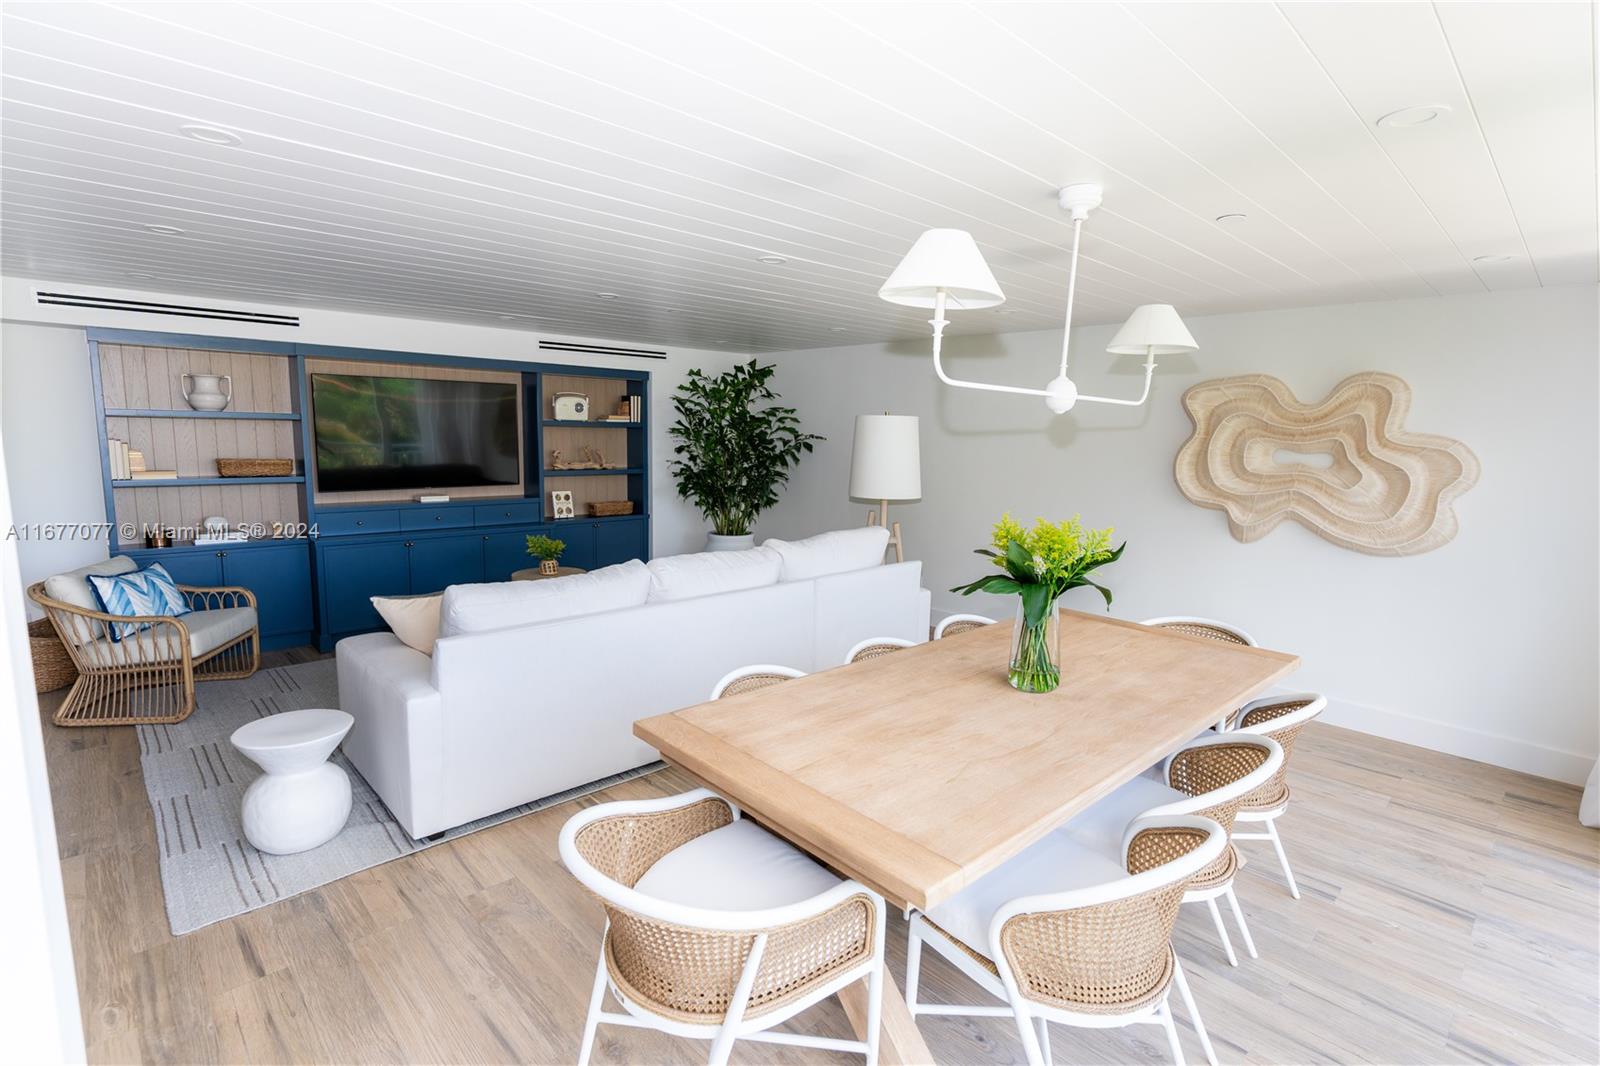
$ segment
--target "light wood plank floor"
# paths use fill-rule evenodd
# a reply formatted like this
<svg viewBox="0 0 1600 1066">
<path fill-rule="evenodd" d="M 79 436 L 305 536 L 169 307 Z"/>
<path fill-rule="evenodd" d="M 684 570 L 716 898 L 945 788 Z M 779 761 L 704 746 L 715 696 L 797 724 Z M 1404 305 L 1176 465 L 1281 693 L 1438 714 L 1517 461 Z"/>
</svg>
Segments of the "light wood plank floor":
<svg viewBox="0 0 1600 1066">
<path fill-rule="evenodd" d="M 575 1055 L 600 932 L 601 912 L 559 865 L 555 840 L 571 806 L 530 815 L 177 939 L 170 935 L 163 908 L 153 828 L 132 729 L 55 729 L 46 719 L 46 742 L 90 1058 L 94 1062 L 568 1062 Z M 1262 957 L 1227 966 L 1203 906 L 1183 909 L 1176 941 L 1220 1055 L 1227 1062 L 1594 1063 L 1600 1060 L 1596 996 L 1600 835 L 1576 824 L 1577 789 L 1326 726 L 1313 725 L 1300 740 L 1292 772 L 1295 801 L 1281 824 L 1303 890 L 1300 902 L 1287 896 L 1266 843 L 1241 842 L 1249 859 L 1238 889 Z M 1009 1022 L 990 1019 L 926 1018 L 920 1024 L 939 1062 L 1021 1062 L 1021 1047 Z M 1157 1028 L 1085 1033 L 1054 1027 L 1057 1062 L 1167 1062 L 1169 1056 Z M 706 1047 L 638 1030 L 602 1029 L 595 1060 L 613 1063 L 701 1062 Z M 968 998 L 973 988 L 938 957 L 925 953 L 923 985 L 927 998 Z M 597 799 L 681 792 L 690 782 L 670 771 L 616 787 Z M 824 1055 L 746 1043 L 735 1046 L 735 1062 L 823 1060 Z M 844 1011 L 832 1000 L 797 1020 L 810 1031 L 849 1036 Z M 903 977 L 904 923 L 891 919 L 890 966 Z M 1189 1061 L 1202 1061 L 1198 1042 L 1180 1020 Z M 272 656 L 274 664 L 315 656 L 309 650 Z"/>
</svg>

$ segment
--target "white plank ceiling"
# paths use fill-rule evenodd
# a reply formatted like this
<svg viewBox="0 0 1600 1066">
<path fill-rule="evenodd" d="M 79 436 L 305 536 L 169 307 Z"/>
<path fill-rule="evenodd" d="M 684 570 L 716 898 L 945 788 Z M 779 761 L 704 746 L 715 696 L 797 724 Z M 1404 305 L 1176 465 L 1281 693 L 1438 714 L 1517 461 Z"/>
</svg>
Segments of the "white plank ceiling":
<svg viewBox="0 0 1600 1066">
<path fill-rule="evenodd" d="M 1010 299 L 999 311 L 958 314 L 952 332 L 998 332 L 1059 326 L 1070 231 L 1053 200 L 1062 183 L 1101 181 L 1106 203 L 1086 225 L 1078 321 L 1117 321 L 1139 302 L 1171 302 L 1188 314 L 1597 282 L 1595 12 L 1589 3 L 800 4 L 796 3 L 16 3 L 4 5 L 0 204 L 1 266 L 8 275 L 272 304 L 513 325 L 538 332 L 766 352 L 926 335 L 925 315 L 877 301 L 876 288 L 924 227 L 971 229 Z M 1378 126 L 1380 116 L 1423 104 L 1450 109 L 1423 126 Z M 219 146 L 183 134 L 190 124 L 230 130 L 239 143 Z"/>
</svg>

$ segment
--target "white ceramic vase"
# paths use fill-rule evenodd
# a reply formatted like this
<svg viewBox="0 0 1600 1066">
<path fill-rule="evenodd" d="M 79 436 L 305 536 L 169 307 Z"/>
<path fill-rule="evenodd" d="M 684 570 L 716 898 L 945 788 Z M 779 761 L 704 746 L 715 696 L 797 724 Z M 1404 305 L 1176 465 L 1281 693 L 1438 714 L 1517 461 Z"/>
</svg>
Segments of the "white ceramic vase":
<svg viewBox="0 0 1600 1066">
<path fill-rule="evenodd" d="M 752 532 L 742 535 L 721 535 L 709 532 L 707 540 L 707 551 L 713 552 L 722 551 L 734 551 L 750 549 L 754 546 L 754 536 Z"/>
<path fill-rule="evenodd" d="M 231 377 L 227 375 L 195 374 L 184 373 L 181 377 L 182 390 L 185 399 L 191 408 L 198 411 L 219 412 L 225 409 L 231 401 Z"/>
</svg>

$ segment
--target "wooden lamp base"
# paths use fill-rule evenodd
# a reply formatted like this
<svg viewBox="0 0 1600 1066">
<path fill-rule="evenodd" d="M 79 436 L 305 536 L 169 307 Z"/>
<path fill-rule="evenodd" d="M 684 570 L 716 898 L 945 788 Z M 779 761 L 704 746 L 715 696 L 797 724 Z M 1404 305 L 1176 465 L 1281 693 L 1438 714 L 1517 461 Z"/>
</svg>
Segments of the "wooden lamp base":
<svg viewBox="0 0 1600 1066">
<path fill-rule="evenodd" d="M 892 547 L 895 553 L 897 563 L 904 563 L 903 544 L 900 525 L 897 521 L 891 524 L 887 521 L 888 501 L 884 500 L 880 504 L 880 510 L 869 511 L 867 526 L 885 525 L 891 531 L 887 547 Z"/>
</svg>

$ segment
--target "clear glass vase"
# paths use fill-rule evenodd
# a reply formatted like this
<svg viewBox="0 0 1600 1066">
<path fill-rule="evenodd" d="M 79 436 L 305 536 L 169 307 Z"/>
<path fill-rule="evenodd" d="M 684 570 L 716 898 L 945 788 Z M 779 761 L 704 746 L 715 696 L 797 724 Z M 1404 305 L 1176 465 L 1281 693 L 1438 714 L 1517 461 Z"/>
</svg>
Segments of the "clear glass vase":
<svg viewBox="0 0 1600 1066">
<path fill-rule="evenodd" d="M 1041 621 L 1029 624 L 1023 605 L 1019 596 L 1008 670 L 1011 685 L 1022 692 L 1041 693 L 1053 691 L 1060 684 L 1060 626 L 1058 601 L 1051 601 Z"/>
</svg>

